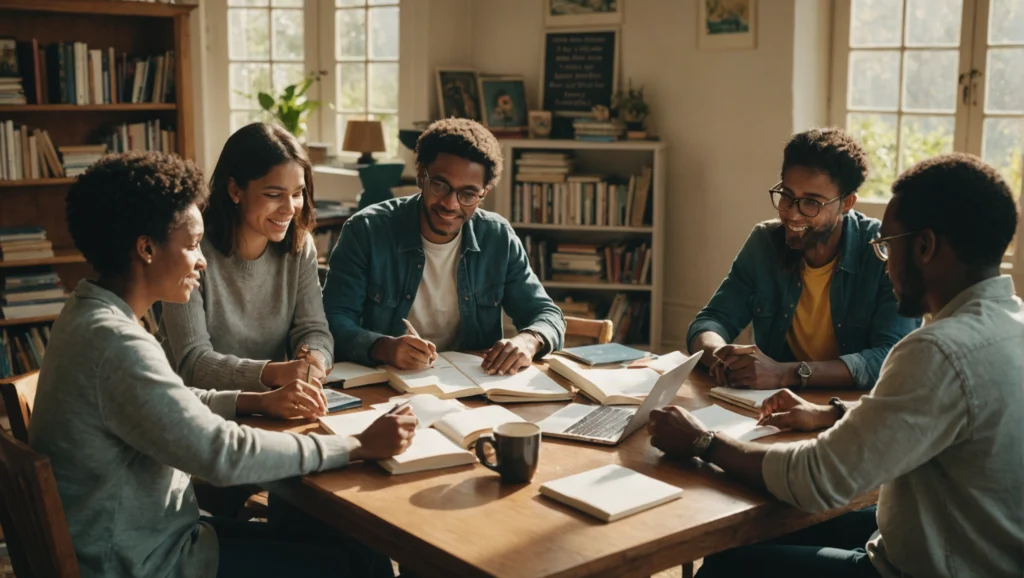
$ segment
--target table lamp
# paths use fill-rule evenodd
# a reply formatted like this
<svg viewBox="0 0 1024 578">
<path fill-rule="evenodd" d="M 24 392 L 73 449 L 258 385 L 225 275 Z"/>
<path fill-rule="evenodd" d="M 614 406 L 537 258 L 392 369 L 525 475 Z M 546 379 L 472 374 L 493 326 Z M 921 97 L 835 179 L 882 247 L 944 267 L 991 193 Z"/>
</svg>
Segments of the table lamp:
<svg viewBox="0 0 1024 578">
<path fill-rule="evenodd" d="M 356 163 L 362 165 L 369 165 L 376 162 L 371 153 L 378 152 L 386 152 L 386 147 L 381 122 L 377 120 L 349 120 L 346 124 L 346 128 L 342 147 L 342 151 L 357 152 L 362 153 Z"/>
</svg>

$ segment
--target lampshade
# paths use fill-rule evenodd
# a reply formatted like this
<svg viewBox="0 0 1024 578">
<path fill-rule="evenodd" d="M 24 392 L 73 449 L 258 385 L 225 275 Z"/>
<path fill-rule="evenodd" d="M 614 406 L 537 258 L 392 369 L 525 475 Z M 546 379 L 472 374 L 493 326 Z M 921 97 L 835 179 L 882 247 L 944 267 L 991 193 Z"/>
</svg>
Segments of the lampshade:
<svg viewBox="0 0 1024 578">
<path fill-rule="evenodd" d="M 346 128 L 343 143 L 342 150 L 361 153 L 386 152 L 386 147 L 381 122 L 377 120 L 349 120 L 346 124 Z"/>
</svg>

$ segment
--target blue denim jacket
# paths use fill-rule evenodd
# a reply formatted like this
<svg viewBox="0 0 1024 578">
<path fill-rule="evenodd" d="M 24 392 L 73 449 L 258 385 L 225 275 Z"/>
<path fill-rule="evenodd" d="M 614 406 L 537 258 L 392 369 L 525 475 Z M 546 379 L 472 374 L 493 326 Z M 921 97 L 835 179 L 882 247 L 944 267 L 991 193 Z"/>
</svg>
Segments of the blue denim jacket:
<svg viewBox="0 0 1024 578">
<path fill-rule="evenodd" d="M 371 205 L 346 221 L 330 260 L 330 268 L 323 291 L 324 306 L 330 330 L 335 339 L 335 360 L 371 364 L 369 353 L 372 344 L 382 336 L 400 336 L 405 331 L 402 319 L 407 318 L 421 281 L 425 260 L 420 229 L 421 194 Z M 509 315 L 518 330 L 530 329 L 545 341 L 541 354 L 562 348 L 565 329 L 564 315 L 547 294 L 531 268 L 522 244 L 506 220 L 494 213 L 479 208 L 461 229 L 461 255 L 456 269 L 461 321 L 461 350 L 485 350 L 502 338 L 502 308 Z"/>
<path fill-rule="evenodd" d="M 735 259 L 727 276 L 707 306 L 699 313 L 687 332 L 687 345 L 701 332 L 714 331 L 730 343 L 752 321 L 755 344 L 767 355 L 777 361 L 795 361 L 786 340 L 802 290 L 799 260 L 784 262 L 786 247 L 781 222 L 774 220 L 758 224 Z M 911 331 L 920 326 L 920 321 L 899 316 L 891 282 L 869 243 L 878 233 L 881 222 L 851 210 L 844 218 L 839 257 L 830 289 L 830 308 L 841 360 L 848 366 L 858 389 L 871 389 L 878 378 L 880 368 L 891 347 Z"/>
</svg>

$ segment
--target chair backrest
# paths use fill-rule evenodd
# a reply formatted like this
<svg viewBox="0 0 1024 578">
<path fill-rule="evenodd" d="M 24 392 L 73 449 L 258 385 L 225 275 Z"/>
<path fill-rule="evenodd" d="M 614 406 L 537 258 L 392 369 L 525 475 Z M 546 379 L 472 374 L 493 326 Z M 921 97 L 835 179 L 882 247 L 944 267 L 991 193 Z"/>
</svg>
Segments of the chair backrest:
<svg viewBox="0 0 1024 578">
<path fill-rule="evenodd" d="M 75 578 L 81 575 L 49 458 L 34 451 L 26 444 L 15 439 L 5 432 L 0 432 L 0 518 L 15 574 L 20 578 Z"/>
<path fill-rule="evenodd" d="M 0 383 L 0 393 L 10 421 L 11 432 L 15 438 L 28 444 L 28 428 L 37 388 L 39 372 L 37 371 L 10 382 Z"/>
<path fill-rule="evenodd" d="M 573 317 L 566 317 L 566 338 L 573 337 L 592 339 L 598 344 L 605 344 L 611 342 L 614 332 L 613 322 L 609 320 L 596 320 Z"/>
</svg>

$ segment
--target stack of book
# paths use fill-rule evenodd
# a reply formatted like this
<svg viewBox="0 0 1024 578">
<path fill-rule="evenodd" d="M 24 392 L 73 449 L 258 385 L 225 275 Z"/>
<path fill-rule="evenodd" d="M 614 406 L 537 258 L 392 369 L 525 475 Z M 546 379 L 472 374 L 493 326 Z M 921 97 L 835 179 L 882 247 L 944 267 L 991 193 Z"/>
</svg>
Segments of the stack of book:
<svg viewBox="0 0 1024 578">
<path fill-rule="evenodd" d="M 551 280 L 561 282 L 594 283 L 602 281 L 604 266 L 603 256 L 599 245 L 587 243 L 558 243 L 556 252 L 552 253 L 550 257 L 551 269 Z"/>
<path fill-rule="evenodd" d="M 517 171 L 515 180 L 519 182 L 552 183 L 558 183 L 565 182 L 567 176 L 573 169 L 573 160 L 571 154 L 564 152 L 551 152 L 531 151 L 522 153 L 515 161 Z"/>
<path fill-rule="evenodd" d="M 574 120 L 573 125 L 576 140 L 599 142 L 613 142 L 622 138 L 625 133 L 625 126 L 616 120 L 600 121 L 595 120 L 589 117 L 582 117 Z"/>
<path fill-rule="evenodd" d="M 174 50 L 148 56 L 130 56 L 123 51 L 119 56 L 112 47 L 103 49 L 93 48 L 82 42 L 69 42 L 40 45 L 36 39 L 17 43 L 18 60 L 25 83 L 25 97 L 29 104 L 76 104 L 157 103 L 174 101 L 174 77 L 175 59 Z"/>
<path fill-rule="evenodd" d="M 32 371 L 40 369 L 46 346 L 50 337 L 50 328 L 44 324 L 20 330 L 0 330 L 0 378 L 12 377 Z"/>
<path fill-rule="evenodd" d="M 24 125 L 19 125 L 10 120 L 0 122 L 0 180 L 13 180 L 36 179 L 65 176 L 58 154 L 46 130 L 31 129 Z"/>
<path fill-rule="evenodd" d="M 0 105 L 21 105 L 26 103 L 17 55 L 17 46 L 15 40 L 10 38 L 0 38 Z"/>
<path fill-rule="evenodd" d="M 586 319 L 597 319 L 596 308 L 594 302 L 584 301 L 577 301 L 570 297 L 563 298 L 565 299 L 555 301 L 556 306 L 560 308 L 565 316 Z"/>
<path fill-rule="evenodd" d="M 67 295 L 58 275 L 52 271 L 37 270 L 33 272 L 16 275 L 9 275 L 4 279 L 0 293 L 0 311 L 5 319 L 23 319 L 37 317 L 55 316 L 59 314 L 67 299 Z"/>
<path fill-rule="evenodd" d="M 0 77 L 0 105 L 22 105 L 26 104 L 26 99 L 22 87 L 21 78 L 5 77 Z"/>
<path fill-rule="evenodd" d="M 69 177 L 76 177 L 84 173 L 86 169 L 97 161 L 105 154 L 107 149 L 106 145 L 98 145 L 61 146 L 57 148 L 61 154 L 65 174 Z"/>
<path fill-rule="evenodd" d="M 45 230 L 37 227 L 11 227 L 7 228 L 0 228 L 0 261 L 10 262 L 52 258 L 54 254 L 51 241 L 47 240 Z"/>
</svg>

